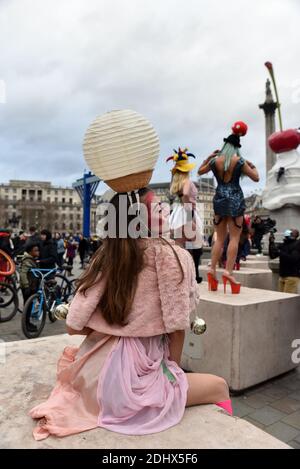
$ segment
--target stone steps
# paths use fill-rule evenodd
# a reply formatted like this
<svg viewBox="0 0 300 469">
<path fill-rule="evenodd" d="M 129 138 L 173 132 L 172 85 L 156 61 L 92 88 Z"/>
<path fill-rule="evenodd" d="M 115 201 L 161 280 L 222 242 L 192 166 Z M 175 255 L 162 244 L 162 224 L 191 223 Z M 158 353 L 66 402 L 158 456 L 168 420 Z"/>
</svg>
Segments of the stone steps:
<svg viewBox="0 0 300 469">
<path fill-rule="evenodd" d="M 258 260 L 248 259 L 245 261 L 241 261 L 240 264 L 241 269 L 247 268 L 256 269 L 262 269 L 269 270 L 269 262 L 264 260 L 259 260 L 259 258 L 256 259 Z M 210 259 L 205 259 L 201 260 L 201 265 L 209 265 L 211 261 Z"/>
</svg>

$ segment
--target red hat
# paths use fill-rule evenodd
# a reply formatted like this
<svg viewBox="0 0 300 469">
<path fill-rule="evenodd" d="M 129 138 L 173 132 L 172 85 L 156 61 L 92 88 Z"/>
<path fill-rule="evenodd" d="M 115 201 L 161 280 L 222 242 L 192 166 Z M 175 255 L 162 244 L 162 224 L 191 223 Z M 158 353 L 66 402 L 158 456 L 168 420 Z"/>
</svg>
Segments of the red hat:
<svg viewBox="0 0 300 469">
<path fill-rule="evenodd" d="M 246 135 L 248 128 L 247 124 L 242 121 L 238 121 L 234 123 L 232 127 L 231 127 L 234 134 L 237 135 L 242 136 Z"/>
</svg>

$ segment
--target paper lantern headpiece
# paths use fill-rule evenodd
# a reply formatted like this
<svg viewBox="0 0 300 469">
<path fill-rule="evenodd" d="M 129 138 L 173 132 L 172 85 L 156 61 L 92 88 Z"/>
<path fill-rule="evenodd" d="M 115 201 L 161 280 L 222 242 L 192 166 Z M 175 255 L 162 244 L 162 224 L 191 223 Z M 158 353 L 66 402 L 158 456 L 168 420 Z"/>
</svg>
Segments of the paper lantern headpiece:
<svg viewBox="0 0 300 469">
<path fill-rule="evenodd" d="M 196 157 L 192 153 L 188 153 L 188 149 L 186 147 L 183 151 L 179 146 L 178 152 L 177 150 L 173 150 L 174 154 L 166 159 L 167 162 L 171 160 L 175 161 L 175 164 L 172 170 L 173 175 L 176 171 L 184 172 L 188 172 L 192 170 L 196 165 L 195 163 L 189 163 L 187 158 L 191 157 L 195 158 Z"/>
<path fill-rule="evenodd" d="M 87 129 L 84 139 L 83 148 L 85 160 L 94 174 L 103 180 L 116 192 L 127 192 L 136 190 L 146 186 L 149 182 L 159 154 L 159 140 L 156 132 L 150 122 L 141 115 L 134 111 L 128 110 L 120 110 L 109 112 L 96 118 Z"/>
</svg>

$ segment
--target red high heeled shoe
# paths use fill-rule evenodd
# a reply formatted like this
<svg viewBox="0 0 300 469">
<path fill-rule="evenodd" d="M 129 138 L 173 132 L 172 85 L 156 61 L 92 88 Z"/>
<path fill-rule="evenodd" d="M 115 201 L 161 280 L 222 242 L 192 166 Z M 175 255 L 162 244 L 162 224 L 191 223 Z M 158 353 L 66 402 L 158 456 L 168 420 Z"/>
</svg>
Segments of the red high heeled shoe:
<svg viewBox="0 0 300 469">
<path fill-rule="evenodd" d="M 218 289 L 218 281 L 211 272 L 208 272 L 207 275 L 208 287 L 209 291 L 217 291 Z"/>
<path fill-rule="evenodd" d="M 240 283 L 233 280 L 232 277 L 233 276 L 228 276 L 224 274 L 223 274 L 222 278 L 224 286 L 224 293 L 226 293 L 226 287 L 227 281 L 230 283 L 231 289 L 232 294 L 239 294 L 241 285 Z"/>
</svg>

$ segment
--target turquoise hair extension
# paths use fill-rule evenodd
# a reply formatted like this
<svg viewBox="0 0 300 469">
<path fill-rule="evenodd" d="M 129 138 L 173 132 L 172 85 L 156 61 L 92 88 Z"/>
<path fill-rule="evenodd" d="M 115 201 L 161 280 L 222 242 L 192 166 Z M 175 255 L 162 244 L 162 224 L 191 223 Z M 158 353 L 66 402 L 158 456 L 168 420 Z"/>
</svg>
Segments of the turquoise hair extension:
<svg viewBox="0 0 300 469">
<path fill-rule="evenodd" d="M 224 166 L 224 171 L 227 171 L 230 165 L 231 159 L 234 155 L 241 157 L 240 149 L 234 146 L 230 143 L 226 142 L 218 154 L 214 159 L 222 155 L 225 157 Z"/>
</svg>

